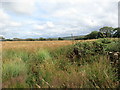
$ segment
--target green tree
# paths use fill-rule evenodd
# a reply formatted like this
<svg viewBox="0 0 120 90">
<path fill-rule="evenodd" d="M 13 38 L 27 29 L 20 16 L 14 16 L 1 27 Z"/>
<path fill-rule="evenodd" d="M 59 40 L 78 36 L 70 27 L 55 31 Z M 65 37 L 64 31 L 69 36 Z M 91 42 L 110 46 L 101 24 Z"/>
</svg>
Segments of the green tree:
<svg viewBox="0 0 120 90">
<path fill-rule="evenodd" d="M 113 37 L 117 37 L 120 38 L 120 28 L 116 28 L 114 29 L 114 33 Z"/>
<path fill-rule="evenodd" d="M 104 38 L 104 34 L 100 32 L 98 32 L 98 38 Z"/>
<path fill-rule="evenodd" d="M 103 33 L 104 37 L 112 37 L 114 30 L 113 32 L 114 28 L 106 26 L 102 28 L 101 27 L 99 31 L 102 33 Z"/>
<path fill-rule="evenodd" d="M 43 41 L 47 40 L 44 38 L 39 38 L 38 40 Z"/>
<path fill-rule="evenodd" d="M 13 41 L 21 41 L 21 39 L 19 38 L 13 38 Z"/>
<path fill-rule="evenodd" d="M 27 41 L 36 41 L 32 38 L 26 38 L 28 39 L 24 39 Z"/>
<path fill-rule="evenodd" d="M 58 40 L 65 40 L 63 38 L 59 37 Z"/>
<path fill-rule="evenodd" d="M 98 35 L 99 37 L 99 32 L 97 31 L 92 31 L 90 34 L 86 35 L 86 38 L 91 39 L 95 39 L 99 38 Z"/>
</svg>

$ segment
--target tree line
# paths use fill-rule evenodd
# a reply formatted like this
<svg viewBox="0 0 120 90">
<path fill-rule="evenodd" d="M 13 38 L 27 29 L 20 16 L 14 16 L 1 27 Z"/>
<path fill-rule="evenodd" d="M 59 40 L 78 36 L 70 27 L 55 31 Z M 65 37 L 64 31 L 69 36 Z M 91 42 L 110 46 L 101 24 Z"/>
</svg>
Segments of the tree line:
<svg viewBox="0 0 120 90">
<path fill-rule="evenodd" d="M 100 28 L 99 31 L 93 31 L 89 34 L 84 36 L 83 38 L 83 36 L 75 39 L 75 40 L 86 39 L 92 39 L 105 38 L 120 38 L 120 28 L 116 28 L 110 27 L 105 26 L 105 27 Z"/>
<path fill-rule="evenodd" d="M 35 38 L 37 39 L 32 38 L 28 38 L 24 39 L 19 38 L 7 39 L 3 38 L 5 37 L 0 37 L 1 41 L 47 41 L 60 40 L 64 40 L 64 39 L 60 37 L 58 38 Z"/>
<path fill-rule="evenodd" d="M 99 31 L 93 31 L 87 35 L 78 37 L 76 38 L 73 39 L 75 40 L 82 40 L 91 39 L 106 38 L 120 38 L 120 28 L 115 28 L 106 26 L 101 28 L 100 27 Z M 3 41 L 45 41 L 60 40 L 64 40 L 66 39 L 61 37 L 57 38 L 41 38 L 43 37 L 35 39 L 34 38 L 20 39 L 20 38 L 6 39 L 4 37 L 0 37 L 0 40 Z"/>
</svg>

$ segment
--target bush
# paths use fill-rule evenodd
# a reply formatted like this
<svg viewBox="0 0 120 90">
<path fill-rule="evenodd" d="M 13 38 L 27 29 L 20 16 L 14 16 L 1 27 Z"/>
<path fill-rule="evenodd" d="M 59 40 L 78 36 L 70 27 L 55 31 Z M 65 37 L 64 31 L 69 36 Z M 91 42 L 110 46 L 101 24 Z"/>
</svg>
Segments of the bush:
<svg viewBox="0 0 120 90">
<path fill-rule="evenodd" d="M 117 42 L 113 42 L 107 45 L 106 50 L 106 51 L 117 52 L 117 51 L 120 52 L 120 42 L 119 41 Z"/>
<path fill-rule="evenodd" d="M 112 42 L 110 39 L 104 38 L 105 39 L 100 39 L 99 41 L 104 44 L 108 44 Z"/>
<path fill-rule="evenodd" d="M 87 56 L 94 55 L 104 54 L 105 50 L 104 49 L 104 44 L 103 44 L 99 42 L 86 42 L 82 43 L 78 42 L 80 43 L 75 44 L 72 48 L 70 52 L 69 52 L 67 56 L 70 58 L 73 58 L 74 60 L 74 57 L 81 58 L 83 58 Z"/>
</svg>

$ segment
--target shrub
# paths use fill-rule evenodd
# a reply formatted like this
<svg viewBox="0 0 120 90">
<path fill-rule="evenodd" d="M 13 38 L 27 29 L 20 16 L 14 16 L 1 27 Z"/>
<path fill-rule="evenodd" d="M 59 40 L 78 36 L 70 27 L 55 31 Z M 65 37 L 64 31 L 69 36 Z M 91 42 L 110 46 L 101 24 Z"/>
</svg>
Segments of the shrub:
<svg viewBox="0 0 120 90">
<path fill-rule="evenodd" d="M 108 44 L 112 42 L 110 39 L 104 38 L 105 39 L 100 39 L 99 41 L 104 44 Z"/>
<path fill-rule="evenodd" d="M 106 50 L 107 51 L 115 52 L 119 51 L 120 53 L 120 43 L 118 42 L 112 42 L 112 43 L 107 45 Z"/>
<path fill-rule="evenodd" d="M 74 60 L 74 57 L 81 58 L 83 58 L 87 56 L 95 55 L 104 54 L 105 50 L 104 49 L 104 44 L 103 44 L 99 42 L 86 42 L 82 43 L 78 43 L 76 44 L 72 47 L 70 48 L 72 48 L 68 55 L 66 55 L 70 58 L 73 58 Z"/>
</svg>

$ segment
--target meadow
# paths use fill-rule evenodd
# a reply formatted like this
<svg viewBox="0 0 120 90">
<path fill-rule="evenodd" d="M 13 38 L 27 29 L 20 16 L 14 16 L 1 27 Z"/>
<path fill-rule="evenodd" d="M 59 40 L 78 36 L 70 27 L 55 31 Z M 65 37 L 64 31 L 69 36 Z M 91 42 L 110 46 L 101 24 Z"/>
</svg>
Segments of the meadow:
<svg viewBox="0 0 120 90">
<path fill-rule="evenodd" d="M 118 69 L 118 65 L 112 65 L 110 59 L 107 54 L 108 51 L 120 52 L 120 42 L 116 39 L 94 39 L 92 40 L 88 40 L 68 41 L 8 41 L 2 42 L 2 63 L 3 61 L 2 68 L 3 66 L 2 73 L 2 84 L 3 88 L 118 88 L 119 86 Z"/>
</svg>

